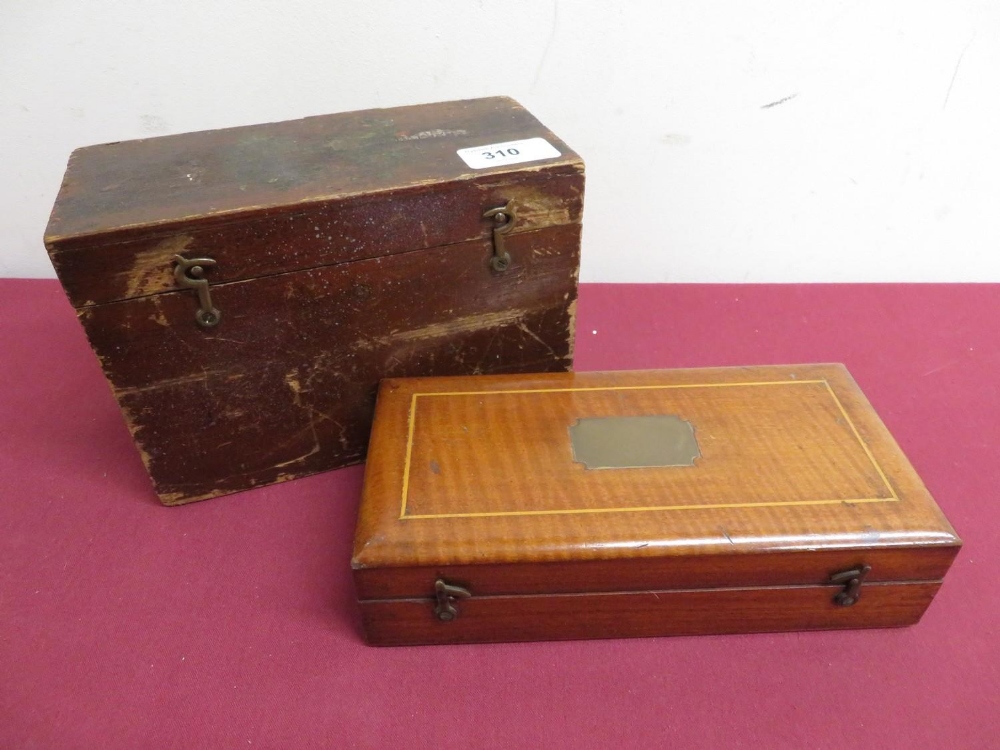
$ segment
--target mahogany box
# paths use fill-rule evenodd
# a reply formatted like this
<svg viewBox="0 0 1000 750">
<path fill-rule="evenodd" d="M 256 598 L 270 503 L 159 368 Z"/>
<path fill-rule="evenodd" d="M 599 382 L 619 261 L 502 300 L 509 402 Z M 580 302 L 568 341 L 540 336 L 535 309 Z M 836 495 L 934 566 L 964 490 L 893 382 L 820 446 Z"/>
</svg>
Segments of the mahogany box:
<svg viewBox="0 0 1000 750">
<path fill-rule="evenodd" d="M 903 626 L 917 622 L 932 600 L 962 543 L 850 375 L 840 364 L 667 371 L 547 374 L 385 380 L 380 388 L 352 560 L 366 640 L 375 645 L 455 643 Z"/>
<path fill-rule="evenodd" d="M 510 98 L 483 99 L 312 117 L 295 121 L 121 142 L 79 149 L 72 155 L 45 234 L 45 245 L 116 397 L 162 503 L 180 504 L 359 462 L 365 455 L 378 381 L 381 377 L 568 370 L 571 362 L 584 181 L 583 162 L 567 145 Z"/>
</svg>

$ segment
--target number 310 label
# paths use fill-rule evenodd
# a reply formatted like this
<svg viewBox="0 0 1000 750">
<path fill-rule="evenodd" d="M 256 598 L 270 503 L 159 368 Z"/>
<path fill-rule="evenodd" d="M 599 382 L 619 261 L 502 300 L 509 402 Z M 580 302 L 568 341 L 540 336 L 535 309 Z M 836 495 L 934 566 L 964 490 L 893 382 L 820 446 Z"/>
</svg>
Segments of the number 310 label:
<svg viewBox="0 0 1000 750">
<path fill-rule="evenodd" d="M 559 157 L 561 153 L 544 139 L 539 137 L 529 139 L 491 144 L 478 147 L 461 149 L 457 151 L 458 156 L 472 169 L 481 169 Z"/>
</svg>

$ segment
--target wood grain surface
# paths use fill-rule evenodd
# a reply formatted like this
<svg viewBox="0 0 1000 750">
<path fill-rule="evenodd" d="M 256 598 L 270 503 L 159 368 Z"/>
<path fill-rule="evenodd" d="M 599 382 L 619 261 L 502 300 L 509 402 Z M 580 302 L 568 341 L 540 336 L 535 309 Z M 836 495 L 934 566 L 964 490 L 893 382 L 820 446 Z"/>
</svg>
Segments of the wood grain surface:
<svg viewBox="0 0 1000 750">
<path fill-rule="evenodd" d="M 400 515 L 406 519 L 478 517 L 483 515 L 562 514 L 715 508 L 801 506 L 812 504 L 895 502 L 894 492 L 843 415 L 840 403 L 825 380 L 747 381 L 738 383 L 668 386 L 615 386 L 590 390 L 515 390 L 485 394 L 477 388 L 457 395 L 416 395 L 411 402 L 409 419 L 413 432 L 406 459 L 409 469 Z M 701 453 L 696 465 L 593 470 L 574 460 L 568 428 L 581 419 L 621 416 L 678 415 L 691 421 Z M 517 425 L 506 433 L 499 427 Z"/>
</svg>

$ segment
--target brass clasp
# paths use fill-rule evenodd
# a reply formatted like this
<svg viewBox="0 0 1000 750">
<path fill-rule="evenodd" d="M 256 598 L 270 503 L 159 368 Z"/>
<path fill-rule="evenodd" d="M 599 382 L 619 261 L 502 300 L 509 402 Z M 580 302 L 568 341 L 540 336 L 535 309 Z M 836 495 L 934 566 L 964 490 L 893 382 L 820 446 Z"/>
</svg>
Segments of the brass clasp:
<svg viewBox="0 0 1000 750">
<path fill-rule="evenodd" d="M 513 201 L 508 201 L 506 205 L 487 210 L 483 215 L 483 219 L 493 219 L 493 241 L 494 251 L 491 261 L 491 267 L 498 272 L 506 271 L 511 262 L 511 257 L 505 246 L 505 239 L 504 235 L 510 231 L 516 218 L 516 212 Z"/>
<path fill-rule="evenodd" d="M 840 606 L 852 606 L 860 599 L 862 582 L 871 570 L 871 565 L 862 565 L 857 568 L 831 575 L 830 583 L 844 585 L 844 590 L 835 595 L 833 602 Z"/>
<path fill-rule="evenodd" d="M 438 619 L 444 621 L 452 621 L 458 616 L 459 612 L 456 606 L 456 600 L 471 597 L 471 592 L 464 588 L 447 584 L 439 578 L 435 583 L 435 593 L 436 605 L 433 612 Z"/>
<path fill-rule="evenodd" d="M 179 287 L 195 289 L 198 295 L 200 307 L 195 316 L 198 323 L 203 327 L 212 327 L 218 324 L 221 318 L 221 312 L 212 305 L 209 288 L 209 281 L 204 278 L 205 267 L 218 265 L 214 259 L 205 258 L 188 259 L 176 254 L 172 259 L 175 263 L 174 274 L 175 280 Z"/>
</svg>

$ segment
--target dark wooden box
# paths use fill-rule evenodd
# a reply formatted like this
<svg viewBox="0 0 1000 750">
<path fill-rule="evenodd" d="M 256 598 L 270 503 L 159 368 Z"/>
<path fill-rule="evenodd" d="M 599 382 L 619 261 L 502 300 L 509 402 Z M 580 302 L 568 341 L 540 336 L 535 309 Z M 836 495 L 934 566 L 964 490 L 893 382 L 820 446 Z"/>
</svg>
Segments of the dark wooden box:
<svg viewBox="0 0 1000 750">
<path fill-rule="evenodd" d="M 962 543 L 847 371 L 840 365 L 386 380 L 380 389 L 352 561 L 366 639 L 376 645 L 563 639 L 899 626 L 916 623 L 931 601 Z"/>
<path fill-rule="evenodd" d="M 380 377 L 566 370 L 571 366 L 584 178 L 581 158 L 518 104 L 504 97 L 306 118 L 302 120 L 93 146 L 73 153 L 46 232 L 45 246 L 108 379 L 163 504 L 178 504 L 294 478 L 363 460 Z"/>
</svg>

